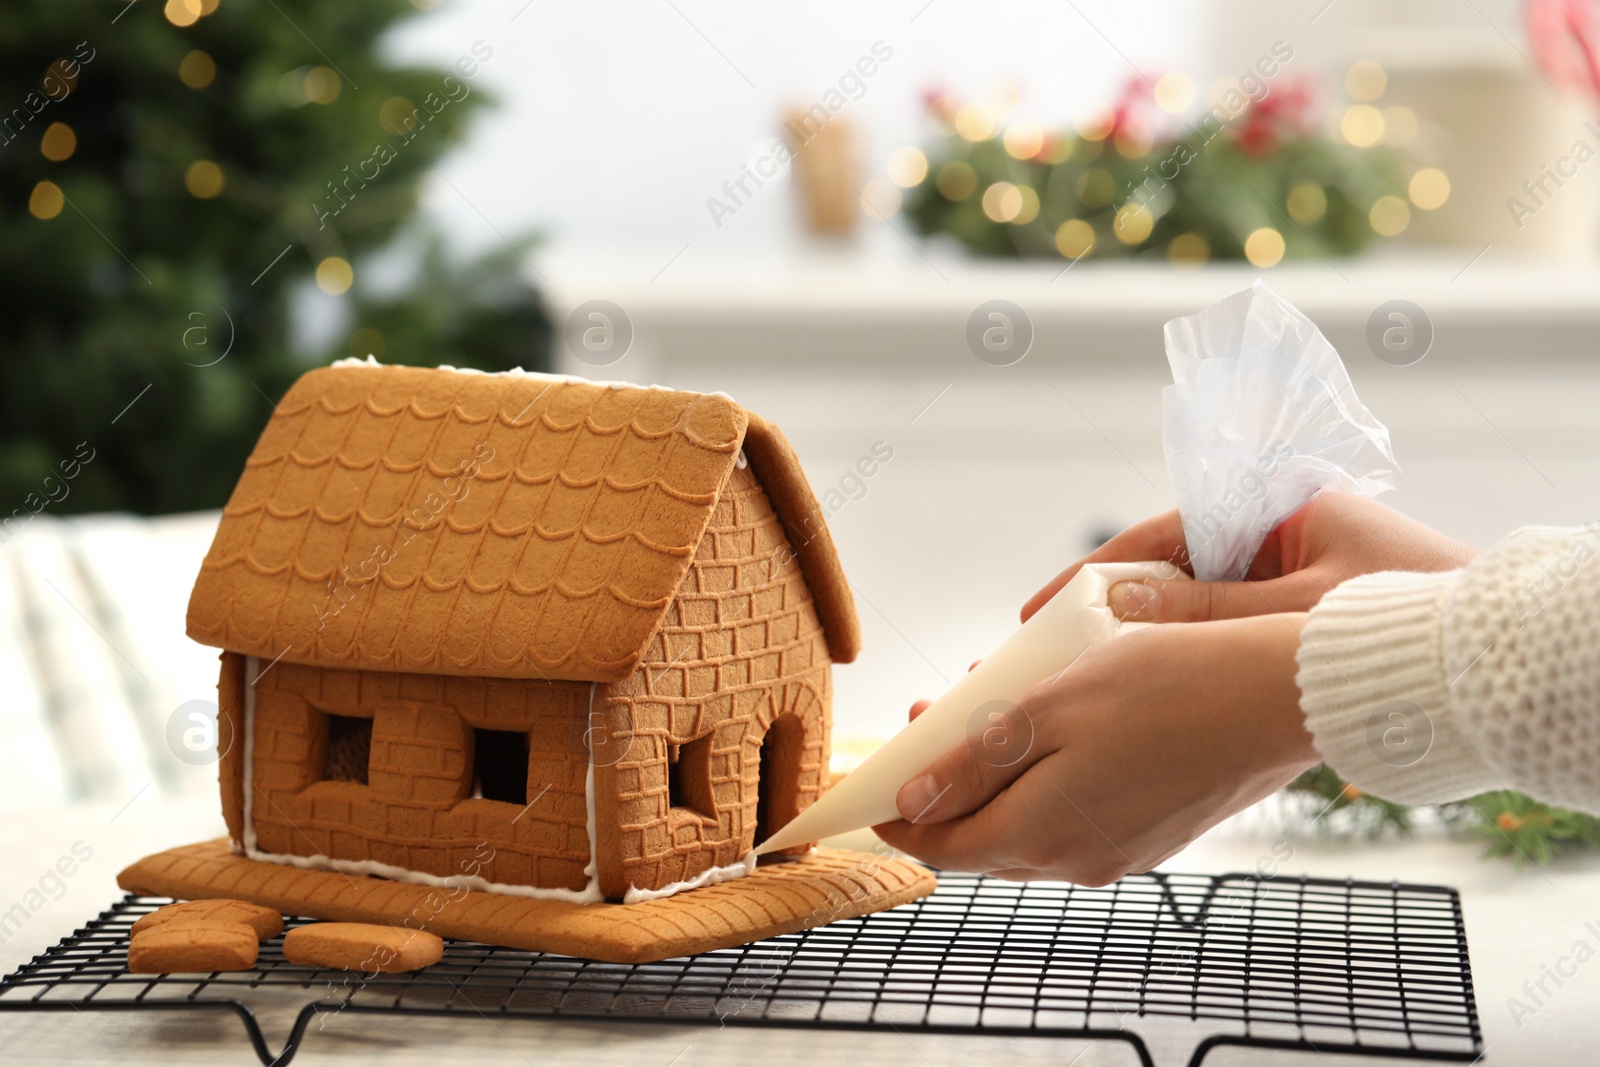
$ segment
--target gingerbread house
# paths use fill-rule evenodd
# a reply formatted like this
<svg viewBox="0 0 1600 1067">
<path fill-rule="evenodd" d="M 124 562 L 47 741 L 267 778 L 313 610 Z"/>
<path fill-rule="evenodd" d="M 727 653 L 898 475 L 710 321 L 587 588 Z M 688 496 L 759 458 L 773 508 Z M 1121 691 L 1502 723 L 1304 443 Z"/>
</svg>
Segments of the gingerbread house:
<svg viewBox="0 0 1600 1067">
<path fill-rule="evenodd" d="M 752 872 L 752 846 L 820 795 L 829 762 L 831 663 L 853 660 L 860 641 L 852 600 L 819 507 L 783 434 L 727 397 L 520 373 L 496 374 L 344 362 L 305 374 L 276 407 L 225 510 L 188 605 L 189 636 L 223 650 L 219 694 L 221 804 L 235 853 L 266 863 L 572 902 L 646 900 Z"/>
</svg>

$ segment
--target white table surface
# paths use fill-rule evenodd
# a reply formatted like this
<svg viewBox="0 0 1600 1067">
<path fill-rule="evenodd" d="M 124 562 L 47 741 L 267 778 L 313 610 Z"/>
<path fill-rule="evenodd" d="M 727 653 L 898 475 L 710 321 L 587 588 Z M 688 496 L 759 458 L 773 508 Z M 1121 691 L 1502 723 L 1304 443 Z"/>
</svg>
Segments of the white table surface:
<svg viewBox="0 0 1600 1067">
<path fill-rule="evenodd" d="M 1406 842 L 1332 842 L 1290 838 L 1294 853 L 1282 873 L 1452 883 L 1461 890 L 1489 1063 L 1562 1067 L 1594 1064 L 1600 1041 L 1600 959 L 1581 966 L 1535 1014 L 1516 1025 L 1506 1001 L 1581 940 L 1600 949 L 1600 939 L 1585 924 L 1600 926 L 1600 858 L 1558 862 L 1537 871 L 1479 858 L 1475 846 L 1426 837 Z M 630 1067 L 761 1062 L 772 1066 L 850 1061 L 941 1066 L 977 1061 L 1065 1065 L 1133 1064 L 1127 1048 L 1066 1041 L 892 1034 L 868 1037 L 843 1032 L 722 1030 L 709 1026 L 452 1019 L 391 1019 L 347 1016 L 311 1031 L 295 1062 L 308 1065 L 336 1063 L 434 1064 L 535 1063 L 625 1064 Z M 116 872 L 145 853 L 221 833 L 221 820 L 207 800 L 164 801 L 139 795 L 119 814 L 116 805 L 85 805 L 57 811 L 13 814 L 4 819 L 4 868 L 0 870 L 0 899 L 8 907 L 36 885 L 42 872 L 79 840 L 94 850 L 59 898 L 48 902 L 0 951 L 0 967 L 9 972 L 117 899 Z M 231 1015 L 206 1013 L 150 1019 L 118 1014 L 0 1015 L 0 1048 L 7 1063 L 254 1063 L 241 1026 Z M 1174 871 L 1219 872 L 1250 869 L 1282 839 L 1269 818 L 1246 816 L 1215 830 L 1164 866 Z M 1339 1057 L 1220 1049 L 1207 1064 L 1375 1062 Z M 298 1003 L 262 1015 L 269 1042 L 281 1043 Z"/>
</svg>

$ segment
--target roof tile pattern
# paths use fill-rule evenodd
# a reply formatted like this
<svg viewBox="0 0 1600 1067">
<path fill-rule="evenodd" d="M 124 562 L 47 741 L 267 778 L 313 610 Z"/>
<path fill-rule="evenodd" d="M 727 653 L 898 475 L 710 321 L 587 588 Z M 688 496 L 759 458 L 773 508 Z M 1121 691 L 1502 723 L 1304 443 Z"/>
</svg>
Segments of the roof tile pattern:
<svg viewBox="0 0 1600 1067">
<path fill-rule="evenodd" d="M 277 406 L 236 487 L 191 597 L 187 630 L 195 640 L 270 660 L 393 671 L 614 682 L 628 676 L 686 573 L 716 501 L 744 443 L 750 416 L 726 397 L 659 389 L 614 387 L 537 375 L 493 375 L 368 364 L 332 366 L 305 374 Z M 804 481 L 780 435 L 762 441 L 780 454 L 770 460 Z M 855 620 L 845 589 L 842 644 L 853 653 Z M 817 511 L 808 489 L 794 494 L 799 512 Z"/>
</svg>

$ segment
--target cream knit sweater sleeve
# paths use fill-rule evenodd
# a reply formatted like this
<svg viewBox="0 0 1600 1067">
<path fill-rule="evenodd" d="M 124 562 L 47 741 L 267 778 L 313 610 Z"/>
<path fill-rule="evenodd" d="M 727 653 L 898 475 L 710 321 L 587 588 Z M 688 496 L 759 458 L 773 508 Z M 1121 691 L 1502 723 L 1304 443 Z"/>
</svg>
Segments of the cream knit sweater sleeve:
<svg viewBox="0 0 1600 1067">
<path fill-rule="evenodd" d="M 1600 814 L 1600 524 L 1569 528 L 1535 527 L 1520 530 L 1460 570 L 1434 574 L 1378 573 L 1346 581 L 1324 596 L 1308 617 L 1297 658 L 1302 710 L 1318 750 L 1333 769 L 1357 788 L 1397 802 L 1417 804 L 1457 801 L 1487 789 L 1514 788 L 1551 803 Z"/>
</svg>

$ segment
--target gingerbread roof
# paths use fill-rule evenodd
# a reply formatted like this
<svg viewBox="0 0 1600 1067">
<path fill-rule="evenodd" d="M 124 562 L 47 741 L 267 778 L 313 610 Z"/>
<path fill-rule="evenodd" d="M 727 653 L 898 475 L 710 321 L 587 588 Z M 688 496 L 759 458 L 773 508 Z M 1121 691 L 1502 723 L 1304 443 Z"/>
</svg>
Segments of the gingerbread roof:
<svg viewBox="0 0 1600 1067">
<path fill-rule="evenodd" d="M 588 382 L 552 376 L 423 369 L 347 361 L 303 375 L 277 405 L 226 507 L 188 604 L 188 634 L 197 641 L 270 660 L 407 672 L 610 682 L 628 677 L 689 568 L 722 487 L 734 465 L 747 458 L 784 522 L 836 662 L 853 660 L 859 646 L 859 623 L 824 518 L 792 451 L 778 429 L 721 395 Z"/>
</svg>

